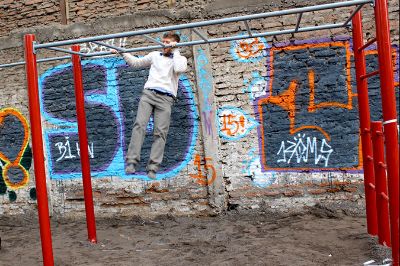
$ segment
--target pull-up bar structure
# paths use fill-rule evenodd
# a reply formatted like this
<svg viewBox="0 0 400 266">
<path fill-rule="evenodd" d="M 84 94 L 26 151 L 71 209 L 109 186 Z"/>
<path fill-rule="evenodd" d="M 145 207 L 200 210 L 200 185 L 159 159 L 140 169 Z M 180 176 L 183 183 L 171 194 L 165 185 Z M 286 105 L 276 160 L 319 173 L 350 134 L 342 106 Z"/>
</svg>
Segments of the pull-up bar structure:
<svg viewBox="0 0 400 266">
<path fill-rule="evenodd" d="M 140 30 L 90 37 L 61 41 L 45 43 L 33 43 L 34 52 L 44 48 L 72 54 L 77 54 L 76 52 L 56 47 L 85 43 L 94 43 L 123 52 L 134 52 L 154 50 L 165 47 L 162 43 L 149 35 L 149 34 L 188 29 L 192 29 L 202 39 L 178 43 L 177 47 L 189 46 L 237 40 L 251 38 L 274 36 L 298 33 L 347 27 L 351 27 L 351 20 L 358 10 L 368 4 L 373 4 L 375 0 L 354 0 L 292 9 L 233 17 L 190 23 Z M 337 23 L 330 23 L 314 26 L 300 27 L 302 16 L 306 13 L 315 12 L 325 10 L 342 8 L 355 6 L 356 8 L 345 21 Z M 255 33 L 251 31 L 250 22 L 253 20 L 292 15 L 298 15 L 297 22 L 295 28 L 259 33 Z M 232 23 L 243 22 L 248 34 L 225 37 L 215 38 L 207 38 L 197 30 L 197 28 Z M 142 36 L 146 39 L 157 44 L 152 46 L 145 46 L 127 49 L 107 44 L 100 42 L 105 40 L 129 37 L 135 36 Z M 96 52 L 92 53 L 77 53 L 83 57 L 87 57 L 111 55 L 111 52 Z M 46 62 L 50 61 L 68 59 L 68 57 L 54 57 L 56 58 L 38 59 L 37 62 Z M 9 64 L 1 64 L 0 68 L 25 64 L 25 62 L 17 62 Z"/>
<path fill-rule="evenodd" d="M 371 122 L 368 98 L 367 78 L 373 75 L 379 74 L 381 86 L 384 135 L 386 146 L 386 165 L 382 162 L 375 165 L 385 165 L 387 169 L 389 210 L 390 214 L 390 236 L 392 251 L 393 265 L 399 265 L 399 147 L 398 140 L 396 103 L 393 79 L 393 67 L 391 63 L 391 46 L 387 4 L 387 0 L 352 0 L 341 2 L 256 14 L 154 28 L 76 39 L 44 43 L 38 43 L 33 34 L 27 34 L 24 39 L 25 45 L 25 61 L 5 64 L 0 65 L 0 69 L 13 66 L 25 65 L 26 69 L 29 101 L 29 108 L 32 136 L 32 147 L 34 160 L 41 239 L 44 265 L 54 265 L 53 258 L 46 183 L 40 108 L 38 89 L 38 82 L 37 63 L 68 59 L 72 57 L 77 111 L 77 118 L 81 156 L 81 160 L 88 233 L 88 239 L 92 242 L 97 242 L 96 234 L 87 139 L 82 76 L 81 58 L 110 55 L 112 52 L 103 52 L 81 53 L 78 44 L 85 43 L 93 43 L 125 53 L 153 50 L 167 47 L 149 34 L 188 29 L 191 29 L 200 39 L 177 43 L 178 47 L 199 45 L 244 39 L 306 32 L 339 28 L 352 28 L 354 57 L 356 70 L 362 150 L 368 233 L 372 235 L 378 235 L 379 225 L 377 215 L 373 150 L 371 139 Z M 362 27 L 361 10 L 366 5 L 374 6 L 376 29 L 376 36 L 379 64 L 379 70 L 371 73 L 366 73 L 365 55 L 364 50 L 376 40 L 370 41 L 364 44 Z M 313 26 L 301 26 L 302 18 L 305 13 L 331 9 L 348 8 L 354 8 L 347 19 L 339 23 L 331 23 Z M 255 20 L 288 15 L 297 15 L 297 20 L 294 28 L 258 33 L 252 31 L 251 21 Z M 243 23 L 247 34 L 215 38 L 209 38 L 199 30 L 199 28 L 238 22 Z M 140 36 L 156 45 L 128 48 L 118 47 L 102 42 L 109 39 L 129 37 Z M 36 55 L 42 49 L 48 49 L 58 52 L 68 53 L 70 56 L 37 59 Z M 62 46 L 73 46 L 67 49 Z M 381 154 L 380 153 L 379 160 L 383 160 Z"/>
</svg>

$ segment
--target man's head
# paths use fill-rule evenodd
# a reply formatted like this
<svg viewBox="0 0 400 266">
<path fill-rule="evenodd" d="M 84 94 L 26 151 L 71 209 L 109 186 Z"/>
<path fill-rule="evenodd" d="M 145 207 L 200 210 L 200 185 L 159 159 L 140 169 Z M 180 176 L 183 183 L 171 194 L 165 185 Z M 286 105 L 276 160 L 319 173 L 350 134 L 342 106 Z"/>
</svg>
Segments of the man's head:
<svg viewBox="0 0 400 266">
<path fill-rule="evenodd" d="M 174 32 L 168 32 L 163 35 L 162 42 L 165 45 L 173 45 L 173 46 L 177 43 L 180 42 L 180 38 L 178 34 Z M 171 54 L 172 52 L 173 47 L 166 47 L 167 48 L 163 48 L 163 54 L 166 55 Z"/>
</svg>

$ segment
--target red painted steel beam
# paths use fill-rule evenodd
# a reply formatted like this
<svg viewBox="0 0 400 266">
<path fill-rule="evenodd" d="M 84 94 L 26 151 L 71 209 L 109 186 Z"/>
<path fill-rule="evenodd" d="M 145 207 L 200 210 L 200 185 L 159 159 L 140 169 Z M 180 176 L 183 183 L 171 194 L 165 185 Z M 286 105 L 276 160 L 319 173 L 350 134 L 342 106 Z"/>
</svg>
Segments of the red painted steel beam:
<svg viewBox="0 0 400 266">
<path fill-rule="evenodd" d="M 353 47 L 355 64 L 359 111 L 360 127 L 361 134 L 362 152 L 364 175 L 364 184 L 366 203 L 367 225 L 367 230 L 370 235 L 378 235 L 376 204 L 376 198 L 375 189 L 368 184 L 375 184 L 372 144 L 370 126 L 370 109 L 369 105 L 367 80 L 360 78 L 366 74 L 365 50 L 359 49 L 363 44 L 363 34 L 362 27 L 361 10 L 354 15 L 352 21 Z"/>
<path fill-rule="evenodd" d="M 400 244 L 399 229 L 399 143 L 398 138 L 396 102 L 394 83 L 393 67 L 392 62 L 392 47 L 390 37 L 390 31 L 388 15 L 388 4 L 386 0 L 376 0 L 374 9 L 375 15 L 377 46 L 380 77 L 382 107 L 384 132 L 386 149 L 386 158 L 388 182 L 390 219 L 392 252 L 393 265 L 399 265 Z"/>
<path fill-rule="evenodd" d="M 384 146 L 383 129 L 382 122 L 374 121 L 376 122 L 371 122 L 372 138 L 373 147 L 374 165 L 375 178 L 376 190 L 377 208 L 378 218 L 378 235 L 379 243 L 383 245 L 390 246 L 390 234 L 388 197 L 387 196 L 386 166 L 384 162 L 385 161 L 384 154 Z"/>
<path fill-rule="evenodd" d="M 24 36 L 26 69 L 27 84 L 28 90 L 29 110 L 31 130 L 33 158 L 37 197 L 38 211 L 43 261 L 43 265 L 48 266 L 54 265 L 51 230 L 48 205 L 48 201 L 45 169 L 43 145 L 41 119 L 38 85 L 38 77 L 36 56 L 34 52 L 33 45 L 36 37 L 32 34 L 28 34 Z"/>
<path fill-rule="evenodd" d="M 88 237 L 89 241 L 93 243 L 97 243 L 96 229 L 96 225 L 94 211 L 92 190 L 90 166 L 87 132 L 86 121 L 86 117 L 84 107 L 84 94 L 82 74 L 82 69 L 80 56 L 74 53 L 72 56 L 73 67 L 74 83 L 75 87 L 76 109 L 78 125 L 79 140 L 80 152 L 80 158 L 81 162 L 83 183 L 84 191 L 84 196 Z M 78 52 L 81 50 L 79 45 L 72 46 L 72 50 Z"/>
</svg>

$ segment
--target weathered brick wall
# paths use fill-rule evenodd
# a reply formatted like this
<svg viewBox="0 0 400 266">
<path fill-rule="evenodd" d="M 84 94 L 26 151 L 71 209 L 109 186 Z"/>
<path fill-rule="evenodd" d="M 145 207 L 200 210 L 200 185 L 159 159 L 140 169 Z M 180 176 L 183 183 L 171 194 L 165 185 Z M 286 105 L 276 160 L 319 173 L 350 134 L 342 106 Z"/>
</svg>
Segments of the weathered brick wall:
<svg viewBox="0 0 400 266">
<path fill-rule="evenodd" d="M 352 50 L 351 32 L 343 29 L 316 34 L 314 31 L 296 36 L 278 36 L 271 47 L 271 38 L 218 44 L 212 45 L 213 70 L 218 104 L 220 108 L 219 121 L 221 142 L 219 148 L 221 163 L 226 164 L 224 171 L 230 203 L 234 207 L 259 207 L 264 206 L 282 209 L 288 209 L 297 204 L 313 204 L 318 201 L 344 197 L 356 201 L 362 197 L 362 168 L 360 140 L 359 136 L 358 111 Z M 398 90 L 399 57 L 398 42 L 398 27 L 394 26 L 398 18 L 398 3 L 391 2 L 390 13 L 392 20 L 393 59 L 396 66 L 395 82 Z M 372 116 L 372 120 L 381 120 L 381 106 L 379 78 L 369 78 L 370 101 Z M 306 26 L 313 19 L 319 21 L 344 21 L 348 13 L 329 10 L 317 15 L 302 18 Z M 296 18 L 280 21 L 270 21 L 262 24 L 252 23 L 257 32 L 279 30 L 284 25 L 295 27 Z M 374 36 L 374 22 L 371 8 L 364 10 L 364 27 L 367 38 Z M 246 30 L 244 26 L 235 26 L 228 28 L 213 28 L 208 34 L 218 36 L 225 33 L 238 34 Z M 377 68 L 376 49 L 372 47 L 367 56 L 368 73 Z M 400 96 L 397 92 L 397 103 Z M 235 73 L 233 78 L 229 73 Z"/>
<path fill-rule="evenodd" d="M 2 0 L 0 3 L 0 37 L 11 35 L 13 30 L 30 27 L 61 23 L 61 14 L 58 0 L 29 0 L 25 1 Z"/>
<path fill-rule="evenodd" d="M 83 67 L 86 109 L 96 214 L 105 216 L 118 215 L 196 214 L 216 209 L 210 202 L 214 184 L 222 184 L 219 188 L 226 201 L 225 209 L 269 207 L 283 210 L 300 208 L 321 201 L 363 203 L 363 197 L 357 103 L 350 32 L 344 29 L 277 37 L 274 41 L 263 38 L 214 44 L 210 45 L 210 57 L 205 53 L 204 47 L 183 48 L 182 52 L 189 58 L 189 71 L 181 77 L 179 100 L 175 106 L 162 172 L 157 181 L 148 180 L 143 172 L 150 148 L 152 123 L 150 121 L 143 151 L 142 164 L 138 175 L 125 175 L 124 170 L 124 159 L 140 92 L 148 70 L 132 70 L 118 57 L 84 60 Z M 63 26 L 45 19 L 57 15 L 50 12 L 39 25 L 32 24 L 34 20 L 22 16 L 18 21 L 8 15 L 0 41 L 0 63 L 23 61 L 22 37 L 25 32 L 35 33 L 39 42 L 43 42 L 119 32 L 140 28 L 162 26 L 206 19 L 291 8 L 310 4 L 304 1 L 264 3 L 265 1 L 251 0 L 244 9 L 240 1 L 146 1 L 88 1 L 69 1 L 70 26 Z M 75 216 L 83 215 L 84 206 L 77 138 L 75 108 L 70 61 L 66 60 L 39 65 L 40 97 L 43 123 L 45 151 L 51 210 L 54 215 Z M 2 175 L 0 181 L 0 213 L 9 214 L 35 211 L 35 182 L 29 141 L 28 110 L 24 68 L 0 69 L 1 90 L 0 113 L 3 118 L 0 147 Z M 277 30 L 296 23 L 296 16 L 250 23 L 256 32 Z M 336 10 L 303 15 L 302 25 L 313 25 L 314 21 L 343 21 L 348 13 Z M 245 31 L 244 25 L 234 24 L 203 29 L 211 37 L 239 34 Z M 372 116 L 375 120 L 380 118 L 379 80 L 374 78 L 369 80 Z M 393 44 L 398 43 L 398 2 L 390 1 L 389 7 Z M 29 6 L 12 2 L 0 5 L 1 10 L 11 10 L 14 6 L 24 14 L 28 7 L 41 11 L 42 1 L 32 2 Z M 364 27 L 367 38 L 374 36 L 372 8 L 364 8 Z M 141 42 L 139 38 L 125 38 L 108 41 L 114 45 L 131 47 Z M 373 48 L 367 53 L 368 70 L 376 69 L 376 54 Z M 105 50 L 92 44 L 81 44 L 82 53 Z M 61 55 L 57 52 L 40 50 L 38 58 Z M 394 60 L 398 74 L 398 46 L 393 46 Z M 207 95 L 213 85 L 215 90 L 215 99 L 210 102 Z M 186 30 L 181 32 L 183 40 L 191 39 L 192 34 Z M 215 149 L 218 159 L 209 158 L 210 149 Z M 210 181 L 209 188 L 205 179 L 207 169 Z M 216 114 L 211 111 L 207 106 L 216 106 Z M 207 147 L 203 139 L 216 144 Z M 210 68 L 210 73 L 202 68 L 206 63 Z M 314 1 L 319 5 L 331 1 Z M 58 1 L 53 2 L 53 7 L 58 9 Z M 221 168 L 221 176 L 214 176 Z M 46 26 L 47 21 L 54 24 Z"/>
<path fill-rule="evenodd" d="M 163 16 L 176 10 L 187 10 L 198 14 L 204 5 L 212 1 L 187 1 L 165 0 L 114 0 L 110 1 L 106 0 L 68 0 L 67 10 L 68 24 L 83 22 L 88 23 L 103 18 L 109 18 L 126 15 L 131 15 L 138 12 L 153 13 L 159 14 Z M 30 0 L 18 1 L 4 0 L 0 2 L 0 37 L 9 35 L 16 30 L 23 28 L 37 27 L 39 28 L 45 25 L 61 25 L 61 13 L 60 0 Z M 147 21 L 149 25 L 153 21 Z"/>
</svg>

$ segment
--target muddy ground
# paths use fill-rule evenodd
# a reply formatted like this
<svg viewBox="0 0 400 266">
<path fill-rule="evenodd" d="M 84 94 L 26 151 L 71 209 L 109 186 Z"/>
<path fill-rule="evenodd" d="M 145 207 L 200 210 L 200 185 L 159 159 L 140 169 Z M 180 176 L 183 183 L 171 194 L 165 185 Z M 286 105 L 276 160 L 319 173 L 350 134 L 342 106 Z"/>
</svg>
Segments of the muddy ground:
<svg viewBox="0 0 400 266">
<path fill-rule="evenodd" d="M 85 221 L 57 220 L 52 221 L 53 244 L 55 265 L 218 265 L 360 265 L 371 259 L 383 259 L 376 251 L 376 240 L 371 238 L 366 232 L 366 220 L 364 216 L 347 214 L 342 212 L 332 211 L 318 206 L 301 213 L 279 214 L 266 211 L 233 211 L 216 216 L 186 217 L 161 216 L 150 220 L 134 217 L 127 219 L 97 219 L 98 244 L 88 244 Z M 1 248 L 0 253 L 0 265 L 25 265 L 30 266 L 42 264 L 41 248 L 37 218 L 16 218 L 0 217 Z"/>
</svg>

